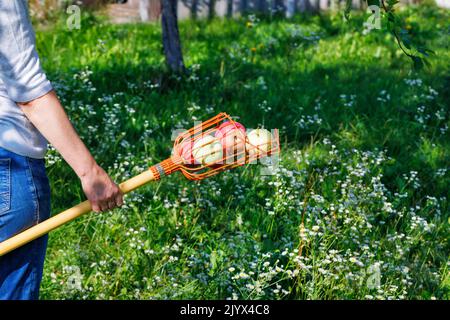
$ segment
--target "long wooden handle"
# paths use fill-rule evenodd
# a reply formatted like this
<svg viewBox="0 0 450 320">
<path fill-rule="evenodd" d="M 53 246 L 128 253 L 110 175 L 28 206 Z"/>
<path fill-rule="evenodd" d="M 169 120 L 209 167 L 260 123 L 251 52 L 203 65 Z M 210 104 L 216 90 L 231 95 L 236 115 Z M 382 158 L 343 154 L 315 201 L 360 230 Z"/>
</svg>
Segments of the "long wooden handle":
<svg viewBox="0 0 450 320">
<path fill-rule="evenodd" d="M 73 220 L 78 217 L 91 211 L 92 209 L 89 201 L 85 201 L 52 217 L 0 243 L 0 257 L 42 236 L 64 224 Z M 120 184 L 119 186 L 123 193 L 127 193 L 149 182 L 157 179 L 151 169 L 146 171 Z"/>
</svg>

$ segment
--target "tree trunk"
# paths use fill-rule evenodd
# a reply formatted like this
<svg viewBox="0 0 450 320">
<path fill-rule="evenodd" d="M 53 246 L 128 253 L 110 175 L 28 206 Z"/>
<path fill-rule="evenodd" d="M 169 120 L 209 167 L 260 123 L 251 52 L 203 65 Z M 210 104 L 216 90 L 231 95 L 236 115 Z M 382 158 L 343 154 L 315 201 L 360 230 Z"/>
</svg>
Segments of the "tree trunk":
<svg viewBox="0 0 450 320">
<path fill-rule="evenodd" d="M 311 12 L 312 10 L 312 6 L 309 0 L 299 0 L 299 11 L 302 12 Z"/>
<path fill-rule="evenodd" d="M 246 0 L 240 0 L 240 7 L 241 15 L 245 15 L 248 11 L 248 1 Z"/>
<path fill-rule="evenodd" d="M 209 19 L 213 19 L 215 15 L 215 10 L 216 0 L 209 0 L 208 3 L 208 17 Z"/>
<path fill-rule="evenodd" d="M 287 0 L 286 15 L 287 18 L 292 18 L 294 15 L 296 11 L 297 4 L 297 0 Z"/>
<path fill-rule="evenodd" d="M 284 11 L 285 13 L 285 8 L 284 1 L 282 0 L 274 0 L 273 3 L 273 7 L 272 7 L 274 14 L 279 15 L 281 15 Z"/>
<path fill-rule="evenodd" d="M 320 0 L 314 0 L 313 7 L 313 12 L 320 12 Z M 352 0 L 354 1 L 356 0 Z"/>
<path fill-rule="evenodd" d="M 162 0 L 162 28 L 163 46 L 167 65 L 171 71 L 178 73 L 183 73 L 185 70 L 181 48 L 177 18 L 177 0 Z"/>
<path fill-rule="evenodd" d="M 230 18 L 233 16 L 233 1 L 235 0 L 227 0 L 227 10 L 226 15 L 229 19 Z"/>
<path fill-rule="evenodd" d="M 265 0 L 256 0 L 256 10 L 259 12 L 265 12 L 267 7 L 267 1 Z"/>
<path fill-rule="evenodd" d="M 191 18 L 194 20 L 196 20 L 198 16 L 198 12 L 199 0 L 192 0 L 191 9 Z"/>
</svg>

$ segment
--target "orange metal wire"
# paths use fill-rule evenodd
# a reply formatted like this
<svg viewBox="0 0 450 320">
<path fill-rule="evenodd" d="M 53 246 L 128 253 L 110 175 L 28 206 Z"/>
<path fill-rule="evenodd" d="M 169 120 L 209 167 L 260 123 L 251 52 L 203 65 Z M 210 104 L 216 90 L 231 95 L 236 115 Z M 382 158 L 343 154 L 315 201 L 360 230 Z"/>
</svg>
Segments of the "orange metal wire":
<svg viewBox="0 0 450 320">
<path fill-rule="evenodd" d="M 205 121 L 182 133 L 176 138 L 171 157 L 150 168 L 157 179 L 170 174 L 176 171 L 181 171 L 185 177 L 191 180 L 200 180 L 211 176 L 223 171 L 256 161 L 257 159 L 273 155 L 280 152 L 279 134 L 277 129 L 272 130 L 272 139 L 270 145 L 262 145 L 256 146 L 251 144 L 247 136 L 237 127 L 236 122 L 227 113 L 220 113 L 214 117 Z M 194 163 L 189 159 L 184 159 L 182 153 L 182 146 L 188 143 L 193 147 L 198 140 L 208 135 L 214 136 L 220 124 L 228 121 L 234 125 L 236 130 L 233 130 L 235 144 L 231 153 L 228 149 L 224 150 L 222 159 L 212 163 Z M 191 154 L 195 152 L 196 148 L 202 148 L 211 143 L 220 142 L 219 138 L 215 137 L 212 141 L 192 149 Z"/>
</svg>

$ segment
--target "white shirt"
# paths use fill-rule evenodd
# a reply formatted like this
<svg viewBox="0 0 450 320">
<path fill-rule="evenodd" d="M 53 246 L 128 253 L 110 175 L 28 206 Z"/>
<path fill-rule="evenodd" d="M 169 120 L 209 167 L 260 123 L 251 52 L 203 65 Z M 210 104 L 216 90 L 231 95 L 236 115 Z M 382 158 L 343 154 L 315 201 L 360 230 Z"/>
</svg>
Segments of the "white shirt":
<svg viewBox="0 0 450 320">
<path fill-rule="evenodd" d="M 44 158 L 48 143 L 45 139 L 25 116 L 15 102 L 28 102 L 40 97 L 52 90 L 52 86 L 42 69 L 35 45 L 35 34 L 28 16 L 27 0 L 0 0 L 0 147 L 21 155 L 36 158 Z"/>
</svg>

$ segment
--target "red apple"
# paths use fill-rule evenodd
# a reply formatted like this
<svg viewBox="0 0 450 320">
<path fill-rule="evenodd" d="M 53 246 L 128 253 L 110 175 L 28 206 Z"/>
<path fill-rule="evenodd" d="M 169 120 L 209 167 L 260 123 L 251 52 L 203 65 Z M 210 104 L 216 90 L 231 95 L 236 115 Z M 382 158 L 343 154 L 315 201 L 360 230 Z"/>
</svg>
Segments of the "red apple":
<svg viewBox="0 0 450 320">
<path fill-rule="evenodd" d="M 239 155 L 244 153 L 245 149 L 245 143 L 246 131 L 245 127 L 241 124 L 237 122 L 233 121 L 226 121 L 219 126 L 214 136 L 219 139 L 224 149 L 224 154 L 227 162 L 234 162 L 234 155 Z"/>
<path fill-rule="evenodd" d="M 188 138 L 181 143 L 178 149 L 180 154 L 179 155 L 183 160 L 184 164 L 194 164 L 195 162 L 192 152 L 192 150 L 194 143 L 194 139 L 192 139 Z"/>
</svg>

